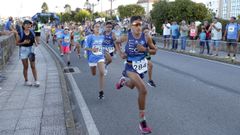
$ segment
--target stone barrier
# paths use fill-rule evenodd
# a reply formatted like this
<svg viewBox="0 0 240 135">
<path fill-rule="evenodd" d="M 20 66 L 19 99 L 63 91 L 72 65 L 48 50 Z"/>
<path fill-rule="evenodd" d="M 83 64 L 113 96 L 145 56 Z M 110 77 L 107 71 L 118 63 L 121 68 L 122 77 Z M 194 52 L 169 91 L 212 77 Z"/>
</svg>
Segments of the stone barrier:
<svg viewBox="0 0 240 135">
<path fill-rule="evenodd" d="M 16 44 L 14 35 L 12 34 L 13 35 L 5 36 L 0 36 L 0 70 L 2 70 L 4 66 L 5 66 L 13 52 L 16 47 Z"/>
</svg>

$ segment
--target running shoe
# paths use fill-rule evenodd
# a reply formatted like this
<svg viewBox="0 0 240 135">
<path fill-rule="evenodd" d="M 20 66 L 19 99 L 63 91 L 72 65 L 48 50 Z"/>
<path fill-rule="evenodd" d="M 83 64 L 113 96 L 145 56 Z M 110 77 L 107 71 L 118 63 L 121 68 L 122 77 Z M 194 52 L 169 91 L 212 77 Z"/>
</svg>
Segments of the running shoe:
<svg viewBox="0 0 240 135">
<path fill-rule="evenodd" d="M 121 77 L 119 81 L 119 82 L 116 83 L 116 89 L 118 89 L 118 90 L 123 87 L 125 82 L 126 82 L 125 77 Z"/>
<path fill-rule="evenodd" d="M 32 86 L 32 83 L 29 81 L 25 81 L 24 84 L 26 86 Z"/>
<path fill-rule="evenodd" d="M 146 120 L 142 120 L 144 121 L 141 121 L 139 125 L 139 130 L 140 128 L 141 133 L 146 134 L 148 134 L 152 132 L 152 129 L 151 128 L 147 126 L 147 124 Z"/>
<path fill-rule="evenodd" d="M 40 86 L 40 82 L 39 81 L 35 81 L 33 84 L 33 86 L 38 87 Z"/>
<path fill-rule="evenodd" d="M 101 91 L 100 90 L 98 98 L 99 100 L 104 99 L 104 93 L 105 92 Z"/>
<path fill-rule="evenodd" d="M 225 58 L 228 59 L 231 57 L 229 53 Z"/>
<path fill-rule="evenodd" d="M 148 85 L 152 87 L 156 87 L 156 85 L 153 80 L 149 80 L 147 83 Z"/>
</svg>

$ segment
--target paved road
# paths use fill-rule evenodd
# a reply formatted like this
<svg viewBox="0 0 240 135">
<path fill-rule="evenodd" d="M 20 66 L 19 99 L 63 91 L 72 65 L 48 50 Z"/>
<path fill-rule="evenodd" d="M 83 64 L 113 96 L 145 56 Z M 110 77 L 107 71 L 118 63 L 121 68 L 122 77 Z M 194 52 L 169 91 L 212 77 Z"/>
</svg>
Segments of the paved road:
<svg viewBox="0 0 240 135">
<path fill-rule="evenodd" d="M 240 135 L 240 82 L 239 78 L 240 74 L 240 67 L 206 60 L 159 50 L 157 55 L 153 57 L 154 67 L 154 72 L 153 77 L 158 86 L 155 88 L 148 87 L 147 110 L 147 118 L 153 130 L 152 135 Z M 94 121 L 98 130 L 101 135 L 134 135 L 139 134 L 138 127 L 138 119 L 137 94 L 136 90 L 130 90 L 124 87 L 121 91 L 117 91 L 114 87 L 120 76 L 123 69 L 123 61 L 118 58 L 114 59 L 109 68 L 109 72 L 106 78 L 105 100 L 101 101 L 97 100 L 98 92 L 98 78 L 91 76 L 89 68 L 85 58 L 78 59 L 76 54 L 72 54 L 72 66 L 79 67 L 81 74 L 72 74 L 85 100 Z M 147 81 L 147 75 L 144 80 Z"/>
</svg>

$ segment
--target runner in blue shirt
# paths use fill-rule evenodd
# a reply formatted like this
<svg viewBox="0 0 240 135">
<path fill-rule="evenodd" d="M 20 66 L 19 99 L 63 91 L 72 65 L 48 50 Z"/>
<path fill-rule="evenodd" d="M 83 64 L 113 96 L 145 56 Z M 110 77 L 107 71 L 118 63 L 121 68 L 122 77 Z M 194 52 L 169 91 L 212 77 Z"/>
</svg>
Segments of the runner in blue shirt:
<svg viewBox="0 0 240 135">
<path fill-rule="evenodd" d="M 114 43 L 116 39 L 115 33 L 112 32 L 113 25 L 112 22 L 106 22 L 105 29 L 104 33 L 103 31 L 104 39 L 103 44 L 105 56 L 105 70 L 104 75 L 108 74 L 107 73 L 107 69 L 108 65 L 112 62 L 112 58 L 110 58 L 114 55 L 115 47 L 115 43 Z"/>
<path fill-rule="evenodd" d="M 64 28 L 64 33 L 62 34 L 60 42 L 61 42 L 61 49 L 62 53 L 67 55 L 67 62 L 68 60 L 67 65 L 70 66 L 70 49 L 71 39 L 69 31 L 69 28 L 67 27 Z M 61 56 L 63 56 L 62 54 Z"/>
<path fill-rule="evenodd" d="M 93 26 L 93 34 L 91 34 L 86 37 L 85 44 L 85 50 L 87 51 L 87 55 L 88 61 L 91 71 L 92 75 L 95 76 L 96 74 L 96 68 L 98 68 L 99 72 L 99 80 L 100 86 L 98 99 L 104 99 L 104 94 L 103 90 L 104 84 L 104 61 L 105 63 L 103 47 L 104 36 L 99 34 L 100 27 L 100 23 L 95 23 Z"/>
<path fill-rule="evenodd" d="M 64 26 L 58 25 L 56 30 L 55 33 L 58 45 L 58 48 L 60 52 L 61 56 L 63 56 L 63 53 L 61 47 L 61 40 L 63 32 L 64 32 L 63 27 Z"/>
<path fill-rule="evenodd" d="M 126 59 L 127 63 L 125 64 L 125 68 L 123 72 L 123 76 L 128 77 L 129 79 L 127 82 L 124 77 L 122 77 L 116 85 L 116 88 L 119 89 L 125 85 L 131 89 L 135 88 L 136 87 L 138 91 L 138 98 L 139 114 L 140 122 L 139 127 L 141 132 L 144 133 L 151 133 L 151 128 L 149 128 L 146 122 L 145 113 L 145 105 L 147 93 L 147 89 L 143 80 L 144 74 L 145 73 L 146 73 L 148 69 L 147 62 L 146 57 L 145 59 L 147 53 L 154 54 L 156 53 L 157 49 L 154 45 L 150 36 L 151 35 L 145 35 L 142 31 L 142 18 L 139 16 L 133 16 L 130 21 L 131 23 L 131 27 L 130 31 L 128 31 L 127 35 L 124 35 L 119 38 L 116 43 L 116 48 L 121 58 Z M 128 42 L 127 43 L 125 47 L 125 52 L 122 52 L 120 48 L 120 44 L 124 42 Z"/>
</svg>

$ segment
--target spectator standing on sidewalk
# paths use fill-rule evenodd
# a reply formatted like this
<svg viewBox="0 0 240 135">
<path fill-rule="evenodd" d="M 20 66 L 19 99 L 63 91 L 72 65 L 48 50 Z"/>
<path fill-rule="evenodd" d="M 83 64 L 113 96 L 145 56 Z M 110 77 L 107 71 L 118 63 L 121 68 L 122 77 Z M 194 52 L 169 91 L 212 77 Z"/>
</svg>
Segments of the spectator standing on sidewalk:
<svg viewBox="0 0 240 135">
<path fill-rule="evenodd" d="M 154 24 L 152 24 L 151 30 L 151 34 L 152 36 L 156 36 L 156 28 Z"/>
<path fill-rule="evenodd" d="M 25 81 L 24 85 L 28 86 L 32 86 L 33 85 L 37 87 L 41 86 L 40 85 L 40 83 L 38 80 L 37 71 L 35 61 L 35 55 L 33 46 L 34 42 L 37 47 L 37 45 L 35 42 L 35 36 L 33 31 L 31 31 L 32 26 L 32 22 L 28 20 L 25 20 L 23 23 L 23 27 L 22 25 L 23 30 L 20 35 L 21 36 L 17 36 L 17 45 L 20 46 L 20 57 L 22 61 L 23 67 L 23 73 Z M 30 60 L 30 64 L 32 71 L 35 82 L 33 83 L 31 83 L 28 79 L 28 72 L 29 62 Z"/>
<path fill-rule="evenodd" d="M 195 26 L 195 22 L 191 22 L 191 25 L 189 26 L 190 32 L 191 48 L 190 53 L 195 53 L 196 43 L 197 36 L 198 30 L 196 24 Z"/>
<path fill-rule="evenodd" d="M 20 37 L 22 30 L 22 26 L 23 24 L 21 20 L 17 20 L 16 23 L 15 27 L 18 34 Z"/>
<path fill-rule="evenodd" d="M 185 51 L 187 43 L 188 32 L 189 30 L 188 25 L 187 27 L 186 22 L 184 19 L 181 23 L 180 30 L 181 44 L 181 50 L 184 51 Z"/>
<path fill-rule="evenodd" d="M 211 30 L 209 30 L 210 26 L 210 25 L 208 21 L 204 21 L 204 26 L 206 34 L 206 40 L 205 44 L 207 48 L 207 54 L 210 54 L 210 46 L 209 43 L 210 45 L 211 35 Z M 204 52 L 205 46 L 203 49 L 203 54 Z"/>
<path fill-rule="evenodd" d="M 199 33 L 200 47 L 200 54 L 203 54 L 205 45 L 206 43 L 206 31 L 204 26 L 202 26 L 201 31 L 200 35 Z"/>
<path fill-rule="evenodd" d="M 212 20 L 214 21 L 213 22 L 210 26 L 208 30 L 209 31 L 211 31 L 211 45 L 212 43 L 211 48 L 211 54 L 213 54 L 213 51 L 216 50 L 216 52 L 215 56 L 218 56 L 219 48 L 220 43 L 222 38 L 222 25 L 216 18 Z"/>
<path fill-rule="evenodd" d="M 178 46 L 178 39 L 180 34 L 179 33 L 179 26 L 176 21 L 173 21 L 171 28 L 172 43 L 172 48 L 173 50 L 177 50 Z"/>
<path fill-rule="evenodd" d="M 236 18 L 235 17 L 231 17 L 230 19 L 230 23 L 226 25 L 226 29 L 225 30 L 223 39 L 225 40 L 227 37 L 227 44 L 228 56 L 227 54 L 226 58 L 230 58 L 231 56 L 230 57 L 231 50 L 231 46 L 233 49 L 233 55 L 232 60 L 235 60 L 237 51 L 237 42 L 239 41 L 240 35 L 240 25 L 236 22 Z"/>
<path fill-rule="evenodd" d="M 4 27 L 4 31 L 13 31 L 14 29 L 13 25 L 14 21 L 12 17 L 9 17 L 9 18 Z"/>
<path fill-rule="evenodd" d="M 171 31 L 170 27 L 171 29 L 171 26 L 169 22 L 168 24 L 168 20 L 166 20 L 162 27 L 163 31 L 163 36 L 164 44 L 164 48 L 170 49 L 169 48 L 170 40 Z"/>
</svg>

